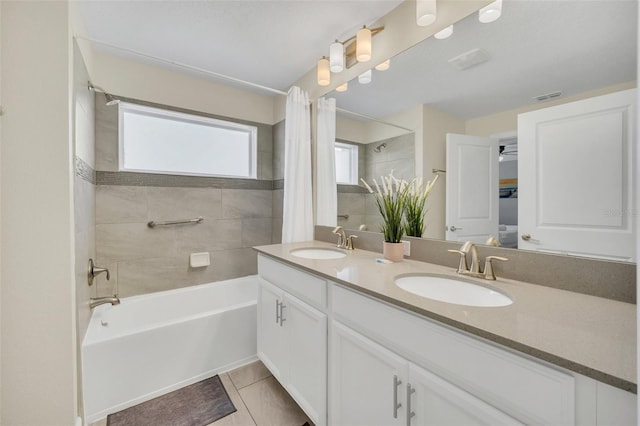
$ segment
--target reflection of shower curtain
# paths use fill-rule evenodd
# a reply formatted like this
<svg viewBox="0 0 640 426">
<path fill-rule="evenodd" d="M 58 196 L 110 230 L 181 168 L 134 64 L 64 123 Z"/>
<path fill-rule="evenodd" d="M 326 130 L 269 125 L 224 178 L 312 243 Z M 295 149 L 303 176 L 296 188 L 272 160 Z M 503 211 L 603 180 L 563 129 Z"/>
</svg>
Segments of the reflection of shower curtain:
<svg viewBox="0 0 640 426">
<path fill-rule="evenodd" d="M 317 123 L 316 198 L 316 222 L 319 225 L 330 226 L 337 226 L 337 192 L 335 162 L 336 105 L 335 98 L 318 98 L 318 105 Z"/>
<path fill-rule="evenodd" d="M 285 136 L 285 157 L 282 243 L 313 240 L 313 220 L 311 174 L 311 146 L 310 123 L 310 106 L 307 93 L 294 86 L 289 90 L 286 105 Z"/>
</svg>

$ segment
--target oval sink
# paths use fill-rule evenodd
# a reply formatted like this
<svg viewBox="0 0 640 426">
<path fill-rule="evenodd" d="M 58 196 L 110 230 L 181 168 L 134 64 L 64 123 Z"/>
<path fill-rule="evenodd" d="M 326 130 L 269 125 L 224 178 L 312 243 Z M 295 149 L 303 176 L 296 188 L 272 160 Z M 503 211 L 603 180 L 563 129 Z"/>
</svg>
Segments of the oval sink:
<svg viewBox="0 0 640 426">
<path fill-rule="evenodd" d="M 495 307 L 511 305 L 514 302 L 506 295 L 490 288 L 469 282 L 440 276 L 428 275 L 411 275 L 396 277 L 395 282 L 397 286 L 413 294 L 431 299 L 454 304 L 483 307 Z"/>
<path fill-rule="evenodd" d="M 321 260 L 326 259 L 337 259 L 345 257 L 346 255 L 344 252 L 337 250 L 326 248 L 303 248 L 299 249 L 291 250 L 290 254 L 301 258 Z"/>
</svg>

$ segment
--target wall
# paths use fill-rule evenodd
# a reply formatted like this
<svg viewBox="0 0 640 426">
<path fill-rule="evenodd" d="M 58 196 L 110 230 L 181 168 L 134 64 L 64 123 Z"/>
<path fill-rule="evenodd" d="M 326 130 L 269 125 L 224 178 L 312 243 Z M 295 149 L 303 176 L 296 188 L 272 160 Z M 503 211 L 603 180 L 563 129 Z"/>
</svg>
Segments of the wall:
<svg viewBox="0 0 640 426">
<path fill-rule="evenodd" d="M 464 122 L 456 117 L 424 105 L 422 126 L 423 136 L 423 154 L 424 176 L 433 179 L 432 169 L 446 170 L 446 133 L 464 133 Z M 446 207 L 446 174 L 442 174 L 431 192 L 427 201 L 428 212 L 425 218 L 425 233 L 422 235 L 426 238 L 444 239 L 446 220 L 445 213 Z"/>
<path fill-rule="evenodd" d="M 230 119 L 258 127 L 258 180 L 215 178 L 118 172 L 118 111 L 116 106 L 105 106 L 105 97 L 101 94 L 96 97 L 96 260 L 99 265 L 110 269 L 112 278 L 108 283 L 102 276 L 97 283 L 100 296 L 116 294 L 124 297 L 228 279 L 257 273 L 256 255 L 251 246 L 272 243 L 273 190 L 273 126 L 259 123 Z M 206 218 L 201 224 L 148 228 L 146 222 L 194 218 L 199 216 Z M 210 252 L 211 265 L 203 268 L 189 268 L 189 254 L 196 252 Z M 182 109 L 133 100 L 129 100 L 137 103 L 186 112 Z M 230 120 L 225 117 L 202 114 L 214 118 Z"/>
<path fill-rule="evenodd" d="M 1 207 L 2 307 L 2 345 L 2 416 L 0 423 L 9 425 L 74 425 L 77 406 L 76 383 L 76 338 L 74 257 L 72 172 L 73 168 L 71 120 L 72 77 L 73 55 L 67 2 L 1 2 L 1 48 L 2 132 L 0 193 Z"/>
<path fill-rule="evenodd" d="M 272 202 L 273 203 L 272 212 L 272 243 L 281 243 L 282 239 L 283 210 L 284 166 L 285 144 L 285 119 L 273 125 L 273 176 L 274 182 Z"/>
<path fill-rule="evenodd" d="M 78 46 L 74 42 L 74 64 L 73 68 L 74 78 L 74 156 L 75 165 L 74 188 L 75 246 L 75 281 L 76 285 L 77 351 L 78 365 L 77 378 L 79 413 L 83 414 L 81 356 L 81 345 L 89 323 L 91 314 L 89 306 L 91 290 L 87 283 L 87 263 L 89 258 L 95 258 L 95 194 L 94 147 L 95 143 L 94 132 L 95 111 L 94 104 L 94 93 L 88 89 L 87 82 L 89 78 L 87 69 Z"/>
<path fill-rule="evenodd" d="M 562 104 L 572 102 L 636 87 L 638 83 L 635 81 L 629 82 L 584 92 L 574 96 L 564 97 L 555 100 L 528 105 L 494 114 L 482 117 L 472 119 L 465 121 L 465 134 L 479 136 L 490 136 L 494 134 L 517 130 L 517 118 L 518 114 Z"/>
</svg>

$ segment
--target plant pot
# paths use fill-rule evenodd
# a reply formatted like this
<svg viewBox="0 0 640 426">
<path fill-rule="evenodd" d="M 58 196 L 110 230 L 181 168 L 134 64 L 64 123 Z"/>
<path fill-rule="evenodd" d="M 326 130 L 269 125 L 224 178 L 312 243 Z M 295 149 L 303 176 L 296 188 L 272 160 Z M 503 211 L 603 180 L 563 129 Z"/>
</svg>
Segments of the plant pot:
<svg viewBox="0 0 640 426">
<path fill-rule="evenodd" d="M 394 262 L 399 262 L 403 261 L 404 255 L 404 244 L 400 242 L 400 243 L 383 242 L 383 257 Z"/>
</svg>

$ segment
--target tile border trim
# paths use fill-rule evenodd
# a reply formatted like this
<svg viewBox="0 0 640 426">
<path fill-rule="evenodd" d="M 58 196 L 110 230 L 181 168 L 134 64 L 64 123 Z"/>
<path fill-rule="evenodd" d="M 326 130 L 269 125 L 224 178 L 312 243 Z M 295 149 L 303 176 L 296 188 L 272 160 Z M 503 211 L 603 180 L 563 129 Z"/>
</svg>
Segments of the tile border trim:
<svg viewBox="0 0 640 426">
<path fill-rule="evenodd" d="M 182 187 L 205 188 L 238 189 L 272 190 L 275 183 L 271 180 L 240 179 L 232 178 L 210 177 L 176 175 L 128 172 L 96 171 L 95 184 L 101 185 L 136 186 L 165 187 Z"/>
</svg>

